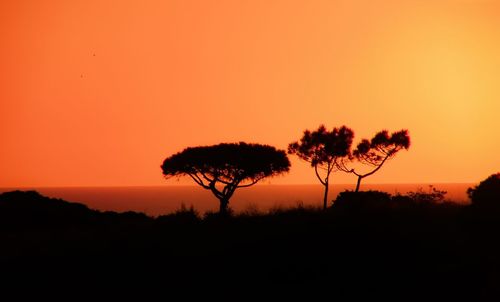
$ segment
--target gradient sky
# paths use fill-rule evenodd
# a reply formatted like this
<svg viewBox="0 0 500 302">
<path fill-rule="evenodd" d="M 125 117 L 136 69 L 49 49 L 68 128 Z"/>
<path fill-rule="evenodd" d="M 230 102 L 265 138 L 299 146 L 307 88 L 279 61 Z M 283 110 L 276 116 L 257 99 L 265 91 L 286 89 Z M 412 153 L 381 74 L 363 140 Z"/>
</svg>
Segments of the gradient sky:
<svg viewBox="0 0 500 302">
<path fill-rule="evenodd" d="M 472 0 L 282 1 L 260 0 L 175 1 L 157 0 L 2 0 L 0 6 L 0 186 L 160 185 L 178 183 L 162 179 L 160 165 L 165 157 L 188 146 L 244 141 L 270 144 L 284 149 L 289 142 L 299 139 L 304 129 L 312 129 L 323 123 L 329 127 L 347 125 L 356 132 L 356 142 L 384 128 L 392 131 L 408 128 L 413 142 L 410 151 L 403 151 L 365 183 L 477 182 L 500 169 L 500 1 Z M 293 159 L 291 174 L 271 179 L 271 183 L 317 183 L 309 164 Z M 332 176 L 333 183 L 355 183 L 355 177 L 337 173 Z"/>
</svg>

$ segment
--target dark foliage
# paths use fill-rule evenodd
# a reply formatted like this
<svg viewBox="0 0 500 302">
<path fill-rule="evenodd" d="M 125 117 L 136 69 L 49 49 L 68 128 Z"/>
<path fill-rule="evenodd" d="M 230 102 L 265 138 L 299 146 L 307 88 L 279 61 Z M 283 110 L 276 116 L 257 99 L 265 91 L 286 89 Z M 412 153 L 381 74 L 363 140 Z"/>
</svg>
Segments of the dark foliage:
<svg viewBox="0 0 500 302">
<path fill-rule="evenodd" d="M 301 139 L 297 142 L 290 143 L 288 149 L 288 153 L 297 155 L 301 159 L 310 163 L 313 168 L 318 179 L 325 188 L 324 193 L 323 208 L 326 209 L 327 205 L 329 182 L 329 178 L 331 173 L 339 169 L 339 164 L 342 160 L 351 156 L 351 148 L 354 132 L 349 128 L 345 126 L 338 128 L 334 128 L 329 132 L 324 125 L 320 125 L 316 131 L 305 130 Z M 324 171 L 321 174 L 319 170 Z"/>
<path fill-rule="evenodd" d="M 364 209 L 370 209 L 384 207 L 389 207 L 391 203 L 391 195 L 385 192 L 377 191 L 369 190 L 371 191 L 361 191 L 357 192 L 353 191 L 346 191 L 339 193 L 334 203 L 334 207 L 339 208 Z"/>
<path fill-rule="evenodd" d="M 353 156 L 360 162 L 369 166 L 373 167 L 373 169 L 366 173 L 359 173 L 353 169 L 350 169 L 343 165 L 341 170 L 355 174 L 358 178 L 356 189 L 356 191 L 359 191 L 360 184 L 362 179 L 371 175 L 378 171 L 384 164 L 388 160 L 394 157 L 400 150 L 404 149 L 408 150 L 410 146 L 410 138 L 407 130 L 403 130 L 395 132 L 390 135 L 386 129 L 377 133 L 371 140 L 363 139 L 357 146 L 357 147 L 353 152 Z"/>
<path fill-rule="evenodd" d="M 488 210 L 493 210 L 500 211 L 500 173 L 496 173 L 489 176 L 486 180 L 481 181 L 479 185 L 468 189 L 467 193 L 472 203 L 476 208 Z"/>
<path fill-rule="evenodd" d="M 58 199 L 49 198 L 42 196 L 37 191 L 13 191 L 0 194 L 0 225 L 8 227 L 33 227 L 38 225 L 55 227 L 76 225 L 89 223 L 93 221 L 98 212 L 90 209 L 86 205 L 75 203 L 71 203 Z"/>
<path fill-rule="evenodd" d="M 199 185 L 206 189 L 211 191 L 220 201 L 220 212 L 223 214 L 227 212 L 229 201 L 237 188 L 248 187 L 255 184 L 264 178 L 288 172 L 290 167 L 290 163 L 285 151 L 266 145 L 241 143 L 226 143 L 210 146 L 190 147 L 165 159 L 161 167 L 165 177 L 182 176 L 189 176 Z"/>
<path fill-rule="evenodd" d="M 373 190 L 367 191 L 346 191 L 339 193 L 332 206 L 338 209 L 363 210 L 390 209 L 412 209 L 429 207 L 434 208 L 440 207 L 442 206 L 455 207 L 456 204 L 449 202 L 445 202 L 444 199 L 447 192 L 437 189 L 431 185 L 428 192 L 426 192 L 421 188 L 415 191 L 411 191 L 405 194 L 400 194 L 392 195 L 386 192 Z"/>
<path fill-rule="evenodd" d="M 444 191 L 438 189 L 431 185 L 428 192 L 426 192 L 421 188 L 420 188 L 416 191 L 411 191 L 406 194 L 406 195 L 411 201 L 419 203 L 431 203 L 435 204 L 438 203 L 443 202 L 447 193 L 448 192 Z"/>
<path fill-rule="evenodd" d="M 21 300 L 24 294 L 36 294 L 38 298 L 62 296 L 66 298 L 87 295 L 91 298 L 110 296 L 113 301 L 137 296 L 141 300 L 152 300 L 151 295 L 157 300 L 184 300 L 201 299 L 206 300 L 287 299 L 358 301 L 376 300 L 411 301 L 496 301 L 499 297 L 500 265 L 499 220 L 491 220 L 486 224 L 467 206 L 411 201 L 412 195 L 399 195 L 400 200 L 383 192 L 344 192 L 339 199 L 360 201 L 361 210 L 347 210 L 340 201 L 326 211 L 302 206 L 289 209 L 275 209 L 267 214 L 259 213 L 225 216 L 215 214 L 200 218 L 194 209 L 182 208 L 174 213 L 154 218 L 137 213 L 117 213 L 92 211 L 83 206 L 43 197 L 37 194 L 20 192 L 0 194 L 0 206 L 10 202 L 10 207 L 0 207 L 2 220 L 9 216 L 9 223 L 0 223 L 0 263 L 3 279 L 0 287 L 4 296 L 17 286 L 23 289 L 14 293 Z M 61 221 L 58 226 L 44 215 L 67 212 L 70 217 L 89 215 L 90 220 Z M 12 226 L 29 212 L 29 207 L 41 209 L 29 215 L 36 220 L 22 228 Z M 15 202 L 25 206 L 13 206 Z"/>
<path fill-rule="evenodd" d="M 201 221 L 199 213 L 195 210 L 192 205 L 188 210 L 183 203 L 181 208 L 173 213 L 156 217 L 156 222 L 161 223 L 175 224 L 194 223 Z"/>
</svg>

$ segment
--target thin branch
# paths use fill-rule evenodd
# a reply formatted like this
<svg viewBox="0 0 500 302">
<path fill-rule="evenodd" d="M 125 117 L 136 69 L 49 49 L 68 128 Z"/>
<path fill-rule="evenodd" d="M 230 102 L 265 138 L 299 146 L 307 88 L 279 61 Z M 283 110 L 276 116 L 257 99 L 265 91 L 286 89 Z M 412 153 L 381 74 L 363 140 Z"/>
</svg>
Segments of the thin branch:
<svg viewBox="0 0 500 302">
<path fill-rule="evenodd" d="M 260 178 L 258 178 L 252 181 L 251 183 L 243 185 L 237 185 L 237 188 L 242 188 L 249 187 L 255 184 L 262 179 L 264 178 L 262 177 Z"/>
<path fill-rule="evenodd" d="M 364 177 L 362 175 L 357 173 L 355 170 L 356 169 L 351 169 L 351 171 L 350 172 L 359 177 Z"/>
<path fill-rule="evenodd" d="M 320 176 L 318 172 L 317 165 L 314 166 L 315 170 L 315 173 L 317 177 L 321 183 L 321 184 L 326 185 L 326 184 Z"/>
<path fill-rule="evenodd" d="M 234 183 L 234 180 L 230 182 L 231 181 L 227 181 L 222 179 L 218 177 L 214 178 L 219 182 L 226 185 L 230 185 Z M 228 178 L 230 177 L 225 176 Z"/>
<path fill-rule="evenodd" d="M 378 168 L 376 168 L 370 172 L 362 175 L 359 175 L 355 173 L 358 176 L 363 178 L 371 175 L 378 171 L 389 157 L 391 156 L 389 155 L 387 155 L 383 160 L 377 167 Z"/>
<path fill-rule="evenodd" d="M 210 183 L 214 181 L 214 179 L 212 179 L 207 176 L 206 175 L 204 172 L 200 171 L 198 171 L 203 177 L 205 179 L 209 182 L 210 182 Z"/>
<path fill-rule="evenodd" d="M 334 164 L 335 164 L 338 170 L 341 171 L 348 173 L 350 173 L 352 169 L 348 169 L 345 163 L 344 159 L 340 159 L 339 161 L 336 160 Z"/>
<path fill-rule="evenodd" d="M 215 181 L 213 181 L 212 183 L 211 181 L 209 188 L 216 197 L 220 199 L 224 198 L 224 194 L 218 190 L 217 189 L 215 186 Z"/>
<path fill-rule="evenodd" d="M 210 187 L 203 182 L 197 174 L 186 173 L 188 174 L 186 175 L 188 175 L 199 185 L 206 189 L 210 189 Z"/>
</svg>

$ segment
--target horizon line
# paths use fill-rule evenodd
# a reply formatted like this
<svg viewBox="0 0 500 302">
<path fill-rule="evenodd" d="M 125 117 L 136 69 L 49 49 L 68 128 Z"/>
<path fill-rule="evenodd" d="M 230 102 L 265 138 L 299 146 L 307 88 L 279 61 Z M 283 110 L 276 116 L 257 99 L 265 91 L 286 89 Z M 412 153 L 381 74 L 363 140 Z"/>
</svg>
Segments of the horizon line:
<svg viewBox="0 0 500 302">
<path fill-rule="evenodd" d="M 165 185 L 68 185 L 70 186 L 65 185 L 33 186 L 0 186 L 0 190 L 7 189 L 34 189 L 67 188 L 134 188 L 157 187 L 199 187 L 199 185 L 193 184 L 167 184 Z M 475 182 L 388 182 L 384 183 L 367 183 L 363 184 L 364 186 L 379 185 L 437 185 L 441 184 L 448 185 L 460 184 L 467 185 L 475 184 Z M 267 184 L 263 183 L 259 186 L 267 185 L 265 186 L 308 186 L 312 185 L 323 186 L 319 183 L 304 183 L 282 184 Z M 336 186 L 340 185 L 345 186 L 356 186 L 356 183 L 334 183 L 329 186 Z"/>
</svg>

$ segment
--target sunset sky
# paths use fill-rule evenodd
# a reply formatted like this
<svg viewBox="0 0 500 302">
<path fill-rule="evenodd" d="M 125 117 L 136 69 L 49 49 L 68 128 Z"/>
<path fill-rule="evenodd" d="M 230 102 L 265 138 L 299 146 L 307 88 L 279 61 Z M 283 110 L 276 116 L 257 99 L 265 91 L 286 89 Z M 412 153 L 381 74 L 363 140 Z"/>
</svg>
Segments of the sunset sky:
<svg viewBox="0 0 500 302">
<path fill-rule="evenodd" d="M 346 125 L 355 131 L 355 143 L 383 129 L 393 130 L 408 129 L 412 140 L 410 151 L 403 151 L 365 183 L 477 182 L 500 169 L 500 0 L 346 0 L 342 1 L 194 0 L 2 0 L 0 6 L 0 187 L 57 186 L 158 185 L 179 183 L 174 180 L 164 181 L 160 167 L 164 158 L 189 146 L 241 141 L 270 144 L 285 149 L 290 142 L 299 139 L 304 129 L 314 129 L 321 123 L 330 128 Z M 317 183 L 309 164 L 293 159 L 291 173 L 269 180 L 274 184 Z M 332 176 L 332 183 L 355 183 L 355 176 L 337 173 Z"/>
</svg>

